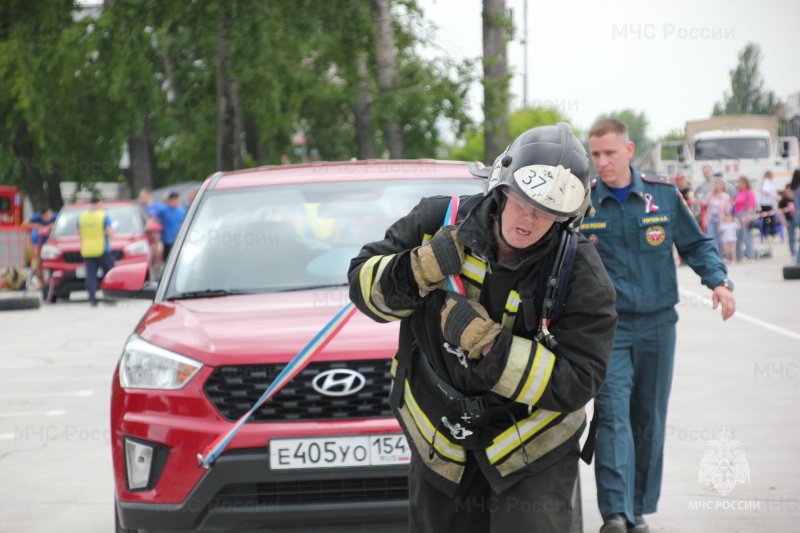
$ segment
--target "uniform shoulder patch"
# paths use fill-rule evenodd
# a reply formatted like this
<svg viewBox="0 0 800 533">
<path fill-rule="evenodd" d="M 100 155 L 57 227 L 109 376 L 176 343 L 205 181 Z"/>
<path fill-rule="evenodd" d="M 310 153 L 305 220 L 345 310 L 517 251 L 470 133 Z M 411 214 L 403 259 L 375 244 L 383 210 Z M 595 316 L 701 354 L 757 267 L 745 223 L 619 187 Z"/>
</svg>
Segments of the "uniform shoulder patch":
<svg viewBox="0 0 800 533">
<path fill-rule="evenodd" d="M 650 183 L 654 183 L 666 185 L 676 186 L 675 178 L 668 176 L 663 176 L 641 172 L 640 173 L 640 178 L 644 181 Z"/>
<path fill-rule="evenodd" d="M 594 179 L 593 177 L 590 183 L 590 188 L 595 188 L 599 182 L 599 178 L 595 177 Z"/>
</svg>

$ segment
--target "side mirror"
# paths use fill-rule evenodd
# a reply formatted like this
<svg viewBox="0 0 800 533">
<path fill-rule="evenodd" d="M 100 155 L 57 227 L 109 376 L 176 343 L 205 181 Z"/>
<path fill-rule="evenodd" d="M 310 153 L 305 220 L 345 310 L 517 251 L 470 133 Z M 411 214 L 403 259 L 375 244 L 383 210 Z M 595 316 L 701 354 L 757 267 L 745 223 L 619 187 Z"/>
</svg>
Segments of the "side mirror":
<svg viewBox="0 0 800 533">
<path fill-rule="evenodd" d="M 138 299 L 153 300 L 158 286 L 158 282 L 146 280 L 149 268 L 147 263 L 142 262 L 118 266 L 111 269 L 105 276 L 102 282 L 101 287 L 104 296 L 113 299 Z"/>
<path fill-rule="evenodd" d="M 781 157 L 783 158 L 787 158 L 791 155 L 790 142 L 787 140 L 783 140 L 781 143 Z"/>
<path fill-rule="evenodd" d="M 686 161 L 686 156 L 685 149 L 686 151 L 686 146 L 682 144 L 678 144 L 677 149 L 678 161 L 682 163 Z"/>
<path fill-rule="evenodd" d="M 40 239 L 44 239 L 48 237 L 50 232 L 51 232 L 52 226 L 48 226 L 40 228 L 36 229 L 37 233 L 37 234 Z"/>
</svg>

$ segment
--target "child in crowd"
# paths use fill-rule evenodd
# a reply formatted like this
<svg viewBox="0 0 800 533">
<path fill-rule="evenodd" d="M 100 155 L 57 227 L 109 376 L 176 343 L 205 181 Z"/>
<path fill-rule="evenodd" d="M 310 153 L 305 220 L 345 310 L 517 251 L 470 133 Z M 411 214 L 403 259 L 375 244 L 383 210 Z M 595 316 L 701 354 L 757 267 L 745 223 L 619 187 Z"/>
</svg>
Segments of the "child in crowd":
<svg viewBox="0 0 800 533">
<path fill-rule="evenodd" d="M 723 249 L 723 258 L 726 263 L 731 264 L 735 262 L 736 254 L 737 232 L 740 227 L 740 222 L 735 218 L 733 216 L 730 211 L 727 211 L 724 216 L 723 221 L 719 227 Z"/>
</svg>

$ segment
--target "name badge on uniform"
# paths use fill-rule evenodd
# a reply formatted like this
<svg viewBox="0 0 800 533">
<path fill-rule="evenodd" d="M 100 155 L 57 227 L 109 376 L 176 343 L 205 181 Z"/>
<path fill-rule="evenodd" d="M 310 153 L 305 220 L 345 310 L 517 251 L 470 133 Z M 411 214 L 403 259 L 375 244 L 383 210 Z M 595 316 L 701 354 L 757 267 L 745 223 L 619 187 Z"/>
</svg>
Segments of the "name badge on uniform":
<svg viewBox="0 0 800 533">
<path fill-rule="evenodd" d="M 607 221 L 591 221 L 589 222 L 583 221 L 580 226 L 580 231 L 583 233 L 589 233 L 600 232 L 608 230 L 608 225 Z"/>
<path fill-rule="evenodd" d="M 670 222 L 670 214 L 664 213 L 666 214 L 649 214 L 638 218 L 640 227 L 658 224 L 665 224 Z"/>
</svg>

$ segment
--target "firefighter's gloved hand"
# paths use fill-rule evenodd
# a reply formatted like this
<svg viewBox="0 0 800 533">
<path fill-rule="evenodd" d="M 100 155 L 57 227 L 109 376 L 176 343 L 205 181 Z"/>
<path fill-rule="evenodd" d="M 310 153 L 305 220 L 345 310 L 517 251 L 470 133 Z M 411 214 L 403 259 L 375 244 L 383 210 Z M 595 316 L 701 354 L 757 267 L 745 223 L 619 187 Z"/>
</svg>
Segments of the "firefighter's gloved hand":
<svg viewBox="0 0 800 533">
<path fill-rule="evenodd" d="M 424 295 L 434 290 L 440 282 L 450 275 L 460 274 L 465 258 L 464 246 L 456 239 L 456 226 L 443 226 L 428 243 L 412 250 L 410 255 L 412 272 L 422 294 Z"/>
<path fill-rule="evenodd" d="M 468 352 L 469 358 L 475 359 L 481 357 L 481 352 L 484 347 L 496 339 L 502 330 L 502 326 L 490 319 L 486 310 L 477 300 L 467 298 L 455 292 L 448 292 L 442 311 L 441 320 L 441 326 L 445 339 L 450 343 L 460 347 Z"/>
</svg>

